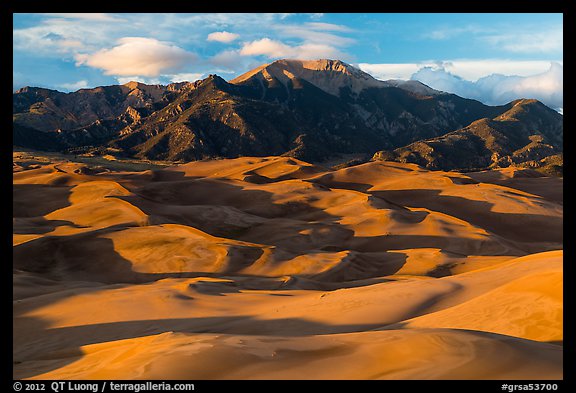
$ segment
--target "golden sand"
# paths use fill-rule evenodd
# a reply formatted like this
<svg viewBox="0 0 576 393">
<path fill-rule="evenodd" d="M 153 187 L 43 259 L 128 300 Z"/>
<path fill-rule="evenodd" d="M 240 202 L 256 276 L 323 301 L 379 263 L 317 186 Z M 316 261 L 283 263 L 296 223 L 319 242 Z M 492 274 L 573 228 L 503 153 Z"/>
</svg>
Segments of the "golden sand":
<svg viewBox="0 0 576 393">
<path fill-rule="evenodd" d="M 374 162 L 335 171 L 287 157 L 245 158 L 199 162 L 139 172 L 93 171 L 85 164 L 51 160 L 38 163 L 14 162 L 14 378 L 49 379 L 562 379 L 562 217 L 562 178 L 533 177 L 530 172 L 510 169 L 467 174 L 425 170 L 413 164 Z"/>
</svg>

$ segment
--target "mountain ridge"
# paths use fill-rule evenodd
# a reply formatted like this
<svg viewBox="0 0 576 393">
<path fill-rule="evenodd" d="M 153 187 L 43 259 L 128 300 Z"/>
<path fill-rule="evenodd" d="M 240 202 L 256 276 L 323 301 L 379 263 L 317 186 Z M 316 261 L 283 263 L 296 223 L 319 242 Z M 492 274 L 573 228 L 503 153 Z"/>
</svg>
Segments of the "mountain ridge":
<svg viewBox="0 0 576 393">
<path fill-rule="evenodd" d="M 502 106 L 489 106 L 477 101 L 438 91 L 416 81 L 381 81 L 342 61 L 325 59 L 310 61 L 284 59 L 265 64 L 228 81 L 215 74 L 194 82 L 173 83 L 168 85 L 148 85 L 134 81 L 121 85 L 104 86 L 67 93 L 42 88 L 26 87 L 13 93 L 14 144 L 24 147 L 43 146 L 39 141 L 54 139 L 45 143 L 47 149 L 97 154 L 112 150 L 117 154 L 139 158 L 179 161 L 246 156 L 286 155 L 314 162 L 330 159 L 342 154 L 377 154 L 382 151 L 391 151 L 458 131 L 481 119 L 512 123 L 524 133 L 555 123 L 554 132 L 548 132 L 545 143 L 551 146 L 550 154 L 561 152 L 562 116 L 543 111 L 541 102 L 516 100 Z M 40 138 L 30 137 L 38 132 L 46 133 Z M 538 149 L 543 152 L 546 147 L 538 145 Z M 393 159 L 395 154 L 382 154 Z"/>
<path fill-rule="evenodd" d="M 553 110 L 534 99 L 519 99 L 511 102 L 511 108 L 493 119 L 483 118 L 475 121 L 466 127 L 435 138 L 418 141 L 391 151 L 380 151 L 374 155 L 373 160 L 389 160 L 407 163 L 415 163 L 429 169 L 472 170 L 483 168 L 498 168 L 525 163 L 532 162 L 531 166 L 539 166 L 535 163 L 548 157 L 561 155 L 563 150 L 562 117 Z"/>
</svg>

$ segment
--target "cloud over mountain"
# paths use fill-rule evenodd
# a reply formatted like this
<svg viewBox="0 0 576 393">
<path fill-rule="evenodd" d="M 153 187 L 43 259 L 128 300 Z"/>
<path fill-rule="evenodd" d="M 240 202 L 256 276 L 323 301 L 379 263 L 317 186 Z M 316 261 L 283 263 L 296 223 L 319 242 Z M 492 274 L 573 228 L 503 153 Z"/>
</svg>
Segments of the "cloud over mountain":
<svg viewBox="0 0 576 393">
<path fill-rule="evenodd" d="M 255 56 L 262 55 L 271 58 L 294 58 L 303 59 L 334 58 L 344 58 L 348 57 L 338 49 L 330 45 L 318 43 L 304 43 L 300 45 L 296 45 L 292 46 L 279 41 L 267 38 L 253 41 L 244 44 L 239 53 L 244 56 Z"/>
<path fill-rule="evenodd" d="M 381 80 L 394 79 L 410 79 L 420 81 L 435 89 L 459 95 L 468 98 L 473 98 L 492 105 L 499 105 L 518 98 L 535 98 L 556 109 L 563 108 L 563 66 L 560 62 L 530 61 L 490 60 L 463 60 L 394 64 L 358 64 L 359 68 Z"/>
<path fill-rule="evenodd" d="M 207 41 L 213 41 L 225 43 L 229 43 L 239 38 L 239 34 L 227 32 L 228 31 L 219 31 L 221 32 L 216 32 L 210 33 L 207 37 Z"/>
<path fill-rule="evenodd" d="M 436 89 L 456 94 L 464 97 L 477 99 L 485 103 L 494 105 L 506 103 L 517 98 L 532 98 L 540 100 L 550 107 L 557 108 L 563 107 L 563 66 L 558 63 L 551 63 L 549 70 L 545 72 L 528 76 L 493 74 L 483 77 L 473 82 L 451 73 L 442 67 L 435 68 L 431 67 L 422 68 L 412 75 L 411 79 L 420 81 Z"/>
<path fill-rule="evenodd" d="M 136 37 L 125 37 L 118 40 L 118 45 L 108 49 L 103 49 L 91 54 L 79 54 L 75 56 L 78 65 L 86 65 L 97 68 L 102 69 L 106 75 L 126 76 L 137 75 L 148 77 L 155 77 L 163 74 L 176 72 L 181 70 L 187 65 L 197 60 L 196 55 L 168 42 L 165 42 L 150 38 Z"/>
</svg>

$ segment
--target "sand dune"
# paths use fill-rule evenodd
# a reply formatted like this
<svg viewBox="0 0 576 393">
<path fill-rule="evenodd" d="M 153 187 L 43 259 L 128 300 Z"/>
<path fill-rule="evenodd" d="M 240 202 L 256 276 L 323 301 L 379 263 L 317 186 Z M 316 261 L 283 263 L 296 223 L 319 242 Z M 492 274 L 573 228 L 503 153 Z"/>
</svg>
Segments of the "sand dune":
<svg viewBox="0 0 576 393">
<path fill-rule="evenodd" d="M 51 379 L 479 379 L 562 379 L 563 306 L 562 291 L 562 179 L 531 176 L 528 171 L 503 170 L 465 174 L 427 171 L 413 164 L 374 162 L 335 171 L 290 158 L 270 157 L 196 162 L 168 168 L 129 172 L 52 159 L 25 160 L 15 153 L 13 224 L 14 312 L 14 378 Z"/>
</svg>

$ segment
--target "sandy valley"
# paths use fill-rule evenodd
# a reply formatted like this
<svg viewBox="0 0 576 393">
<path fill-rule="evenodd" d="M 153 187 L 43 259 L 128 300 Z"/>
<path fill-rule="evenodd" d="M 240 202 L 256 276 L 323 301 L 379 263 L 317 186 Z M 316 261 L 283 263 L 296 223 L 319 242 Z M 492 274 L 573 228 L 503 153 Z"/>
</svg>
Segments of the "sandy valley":
<svg viewBox="0 0 576 393">
<path fill-rule="evenodd" d="M 471 173 L 429 171 L 415 165 L 381 161 L 335 170 L 286 157 L 250 157 L 196 162 L 170 167 L 123 169 L 119 163 L 109 167 L 15 152 L 13 182 L 14 378 L 35 379 L 562 379 L 563 311 L 563 222 L 562 178 L 546 177 L 532 170 L 511 168 Z"/>
</svg>

